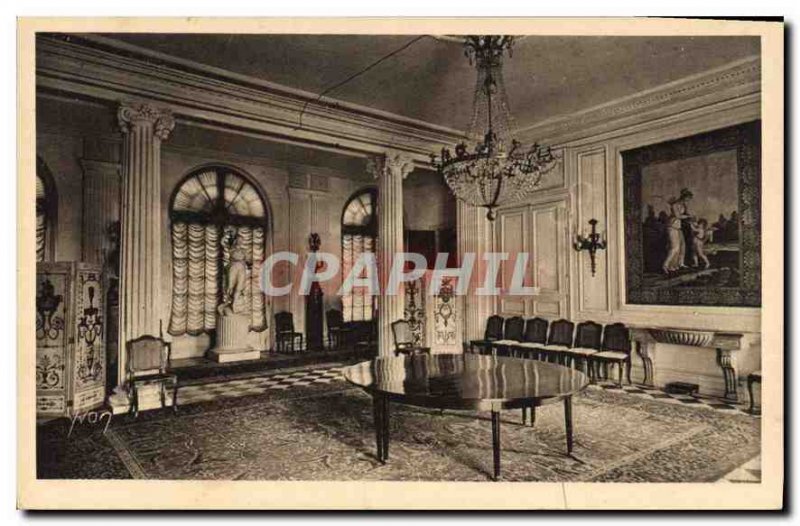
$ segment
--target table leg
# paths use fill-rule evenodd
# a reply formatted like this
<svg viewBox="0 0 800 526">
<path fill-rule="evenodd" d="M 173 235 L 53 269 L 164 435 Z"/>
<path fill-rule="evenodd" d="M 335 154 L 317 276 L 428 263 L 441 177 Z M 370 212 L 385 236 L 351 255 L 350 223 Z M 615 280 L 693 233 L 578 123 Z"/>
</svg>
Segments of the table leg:
<svg viewBox="0 0 800 526">
<path fill-rule="evenodd" d="M 383 435 L 383 427 L 384 423 L 382 411 L 383 407 L 382 396 L 375 394 L 373 396 L 373 416 L 376 438 L 376 455 L 378 460 L 382 463 L 384 462 Z"/>
<path fill-rule="evenodd" d="M 724 398 L 733 401 L 738 401 L 737 384 L 738 377 L 736 369 L 736 364 L 735 353 L 728 349 L 717 348 L 717 362 L 722 370 L 725 384 L 725 391 Z"/>
<path fill-rule="evenodd" d="M 522 424 L 525 426 L 533 427 L 535 422 L 536 410 L 535 406 L 526 406 L 522 408 Z"/>
<path fill-rule="evenodd" d="M 493 464 L 494 480 L 498 480 L 500 476 L 500 456 L 501 452 L 500 439 L 500 412 L 492 409 L 492 428 L 493 450 Z"/>
<path fill-rule="evenodd" d="M 383 396 L 383 406 L 382 410 L 383 424 L 383 457 L 382 461 L 385 462 L 389 457 L 390 430 L 389 429 L 390 405 L 388 396 Z"/>
<path fill-rule="evenodd" d="M 573 432 L 572 409 L 572 397 L 571 395 L 564 398 L 564 407 L 565 421 L 566 431 L 567 447 L 568 455 L 571 455 L 573 450 Z"/>
</svg>

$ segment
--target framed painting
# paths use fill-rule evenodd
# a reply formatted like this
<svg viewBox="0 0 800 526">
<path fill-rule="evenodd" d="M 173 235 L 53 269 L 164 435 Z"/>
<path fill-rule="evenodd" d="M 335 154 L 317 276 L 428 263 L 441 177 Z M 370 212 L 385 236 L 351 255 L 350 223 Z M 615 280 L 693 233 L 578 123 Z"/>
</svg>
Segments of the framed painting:
<svg viewBox="0 0 800 526">
<path fill-rule="evenodd" d="M 760 205 L 761 160 L 760 156 L 761 124 L 760 120 L 667 142 L 650 145 L 622 152 L 626 299 L 627 304 L 756 307 L 761 305 Z"/>
</svg>

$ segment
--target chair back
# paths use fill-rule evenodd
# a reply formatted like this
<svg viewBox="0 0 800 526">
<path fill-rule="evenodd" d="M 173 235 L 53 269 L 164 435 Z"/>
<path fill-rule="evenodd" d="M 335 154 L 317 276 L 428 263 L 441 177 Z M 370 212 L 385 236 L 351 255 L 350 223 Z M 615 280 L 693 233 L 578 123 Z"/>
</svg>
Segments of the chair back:
<svg viewBox="0 0 800 526">
<path fill-rule="evenodd" d="M 516 316 L 508 319 L 505 324 L 503 339 L 517 341 L 521 341 L 523 337 L 524 327 L 525 323 L 523 317 Z"/>
<path fill-rule="evenodd" d="M 498 340 L 503 338 L 503 330 L 504 320 L 501 316 L 497 315 L 491 315 L 487 320 L 484 339 L 489 340 Z"/>
<path fill-rule="evenodd" d="M 276 333 L 294 332 L 293 315 L 291 312 L 283 311 L 275 314 Z"/>
<path fill-rule="evenodd" d="M 548 341 L 548 345 L 560 345 L 572 348 L 574 327 L 574 323 L 565 319 L 560 319 L 550 324 L 550 331 Z"/>
<path fill-rule="evenodd" d="M 580 347 L 600 350 L 603 326 L 592 321 L 585 321 L 578 324 L 576 330 L 575 343 L 575 347 Z"/>
<path fill-rule="evenodd" d="M 413 336 L 409 322 L 403 319 L 390 323 L 396 349 L 401 349 L 413 346 Z"/>
<path fill-rule="evenodd" d="M 344 324 L 343 315 L 342 311 L 335 309 L 331 309 L 326 312 L 326 320 L 328 328 L 341 328 Z"/>
<path fill-rule="evenodd" d="M 630 354 L 631 350 L 631 342 L 628 328 L 622 323 L 615 323 L 606 326 L 603 337 L 603 350 L 612 351 L 620 351 Z"/>
<path fill-rule="evenodd" d="M 545 344 L 547 339 L 548 321 L 545 319 L 538 317 L 530 319 L 526 322 L 525 331 L 523 337 L 523 341 L 529 343 Z"/>
<path fill-rule="evenodd" d="M 129 375 L 134 376 L 138 373 L 149 371 L 157 370 L 162 373 L 166 371 L 168 362 L 170 357 L 170 344 L 159 338 L 149 335 L 145 335 L 127 342 L 126 346 L 127 354 L 127 363 L 126 367 Z"/>
</svg>

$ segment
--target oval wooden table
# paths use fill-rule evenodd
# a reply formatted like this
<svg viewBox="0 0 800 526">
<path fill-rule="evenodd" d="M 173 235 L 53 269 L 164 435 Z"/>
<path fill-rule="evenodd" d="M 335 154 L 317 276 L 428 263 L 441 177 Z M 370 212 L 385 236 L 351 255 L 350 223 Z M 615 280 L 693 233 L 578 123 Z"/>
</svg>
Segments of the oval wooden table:
<svg viewBox="0 0 800 526">
<path fill-rule="evenodd" d="M 567 453 L 571 455 L 573 446 L 572 396 L 587 387 L 589 381 L 585 373 L 556 364 L 526 359 L 469 354 L 435 354 L 431 355 L 394 356 L 380 357 L 345 368 L 342 373 L 347 381 L 362 388 L 372 395 L 378 459 L 385 463 L 389 455 L 389 403 L 393 402 L 422 407 L 457 410 L 491 411 L 494 470 L 495 481 L 500 477 L 500 411 L 504 409 L 523 409 L 523 424 L 535 422 L 535 407 L 563 400 L 566 431 Z"/>
</svg>

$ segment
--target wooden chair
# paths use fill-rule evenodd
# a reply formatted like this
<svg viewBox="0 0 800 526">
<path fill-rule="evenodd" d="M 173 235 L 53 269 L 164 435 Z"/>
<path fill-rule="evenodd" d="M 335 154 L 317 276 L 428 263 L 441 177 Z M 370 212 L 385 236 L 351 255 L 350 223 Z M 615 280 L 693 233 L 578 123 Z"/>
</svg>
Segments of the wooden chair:
<svg viewBox="0 0 800 526">
<path fill-rule="evenodd" d="M 168 366 L 171 355 L 171 347 L 170 343 L 151 335 L 144 335 L 134 340 L 128 341 L 126 345 L 127 356 L 126 367 L 127 379 L 131 394 L 131 400 L 130 411 L 138 418 L 139 406 L 139 389 L 141 385 L 150 385 L 157 384 L 159 388 L 159 394 L 162 408 L 166 407 L 166 383 L 172 383 L 172 406 L 175 413 L 178 409 L 178 382 L 176 374 L 169 372 Z"/>
<path fill-rule="evenodd" d="M 549 322 L 545 318 L 536 317 L 527 320 L 523 336 L 522 341 L 514 346 L 515 353 L 524 358 L 535 359 L 539 359 L 540 355 L 539 351 L 546 345 Z"/>
<path fill-rule="evenodd" d="M 602 365 L 606 368 L 609 364 L 618 366 L 618 386 L 622 387 L 622 368 L 624 364 L 626 368 L 626 377 L 629 384 L 631 383 L 630 375 L 631 369 L 631 344 L 629 330 L 623 323 L 615 323 L 606 326 L 604 332 L 601 352 L 592 355 L 591 360 L 596 368 Z M 595 379 L 600 372 L 596 371 Z"/>
<path fill-rule="evenodd" d="M 560 319 L 551 323 L 547 344 L 539 351 L 547 361 L 555 361 L 561 363 L 565 354 L 573 345 L 573 336 L 575 324 L 567 319 Z"/>
<path fill-rule="evenodd" d="M 353 322 L 346 323 L 346 327 L 353 332 L 354 349 L 357 353 L 367 355 L 377 355 L 377 319 Z"/>
<path fill-rule="evenodd" d="M 601 351 L 603 326 L 599 324 L 591 321 L 585 321 L 578 324 L 573 347 L 562 352 L 567 360 L 566 364 L 573 368 L 579 362 L 583 371 L 589 375 L 590 379 L 594 379 L 593 367 L 590 366 L 592 357 Z"/>
<path fill-rule="evenodd" d="M 303 334 L 294 330 L 293 314 L 289 312 L 283 311 L 275 314 L 276 337 L 277 343 L 277 350 L 283 353 L 286 349 L 286 344 L 288 341 L 290 352 L 295 352 L 295 341 L 299 341 L 298 351 L 302 350 L 303 346 Z"/>
<path fill-rule="evenodd" d="M 394 352 L 395 356 L 403 355 L 424 354 L 430 354 L 430 347 L 415 346 L 413 340 L 413 334 L 409 322 L 401 319 L 391 323 L 391 329 L 394 341 Z"/>
<path fill-rule="evenodd" d="M 487 319 L 484 337 L 482 340 L 474 340 L 470 341 L 470 348 L 473 352 L 476 347 L 484 352 L 490 348 L 492 342 L 503 338 L 503 333 L 504 319 L 498 315 L 492 315 Z"/>
<path fill-rule="evenodd" d="M 513 347 L 520 343 L 523 338 L 525 320 L 517 315 L 506 320 L 504 327 L 502 339 L 491 342 L 490 346 L 493 354 L 501 356 L 511 356 Z"/>
<path fill-rule="evenodd" d="M 327 333 L 328 345 L 329 349 L 339 349 L 347 345 L 353 332 L 351 328 L 345 326 L 342 311 L 335 309 L 331 309 L 326 312 Z"/>
</svg>

